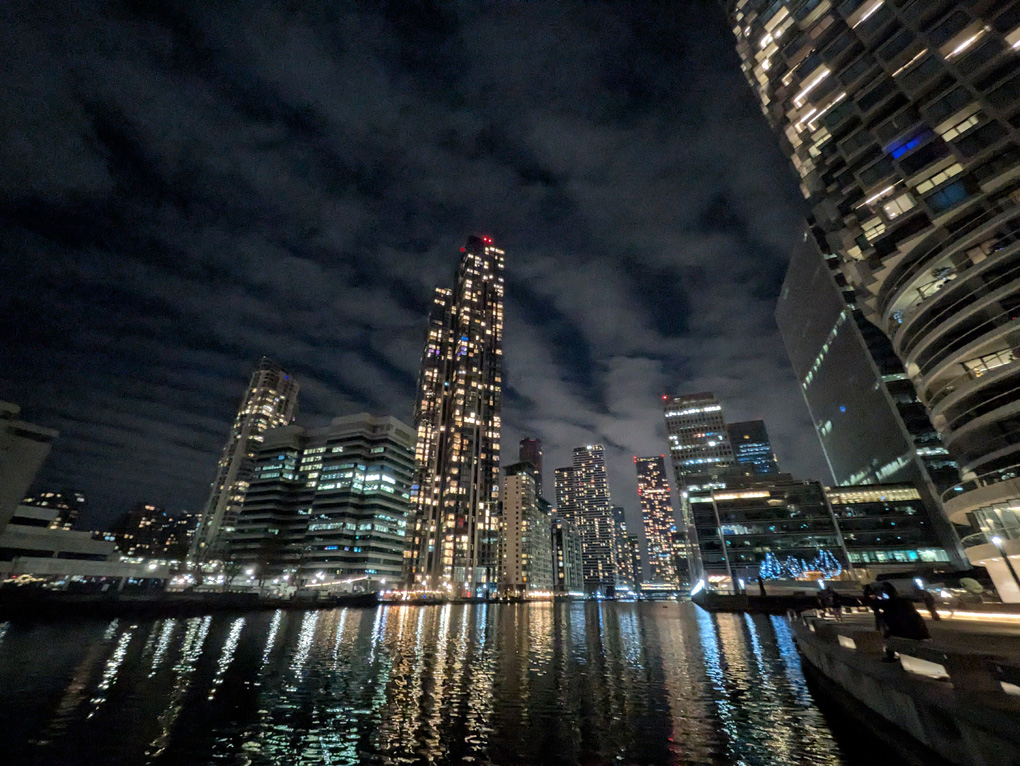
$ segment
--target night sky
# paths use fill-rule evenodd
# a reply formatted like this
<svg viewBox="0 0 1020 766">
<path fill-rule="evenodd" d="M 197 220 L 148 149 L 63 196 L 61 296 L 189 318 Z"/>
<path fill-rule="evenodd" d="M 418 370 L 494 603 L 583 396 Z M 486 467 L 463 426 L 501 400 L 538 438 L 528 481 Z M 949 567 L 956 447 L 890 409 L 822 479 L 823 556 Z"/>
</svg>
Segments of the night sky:
<svg viewBox="0 0 1020 766">
<path fill-rule="evenodd" d="M 507 254 L 503 460 L 514 462 L 519 438 L 538 435 L 545 444 L 548 481 L 578 443 L 606 443 L 613 502 L 637 509 L 633 455 L 665 452 L 661 394 L 714 390 L 731 420 L 765 418 L 783 468 L 803 478 L 830 479 L 773 320 L 774 303 L 806 206 L 742 75 L 724 15 L 714 2 L 612 3 L 138 2 L 9 0 L 0 5 L 0 240 L 2 251 L 0 398 L 19 403 L 26 419 L 61 430 L 36 487 L 82 489 L 90 502 L 86 526 L 101 526 L 138 499 L 198 511 L 252 368 L 263 353 L 281 363 L 301 384 L 299 422 L 310 426 L 365 409 L 410 421 L 427 308 L 435 285 L 451 285 L 460 247 L 470 233 L 490 234 Z"/>
</svg>

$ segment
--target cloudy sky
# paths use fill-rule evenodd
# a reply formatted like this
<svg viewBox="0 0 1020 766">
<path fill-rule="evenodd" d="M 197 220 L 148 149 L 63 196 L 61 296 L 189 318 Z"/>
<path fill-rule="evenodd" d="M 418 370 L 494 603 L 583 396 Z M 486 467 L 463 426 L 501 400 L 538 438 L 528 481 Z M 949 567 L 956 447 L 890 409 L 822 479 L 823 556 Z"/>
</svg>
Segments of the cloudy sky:
<svg viewBox="0 0 1020 766">
<path fill-rule="evenodd" d="M 548 469 L 568 463 L 571 447 L 596 440 L 607 444 L 614 501 L 637 510 L 632 455 L 665 452 L 661 394 L 714 390 L 731 420 L 765 418 L 784 469 L 803 477 L 825 477 L 822 457 L 771 315 L 804 209 L 792 175 L 743 81 L 723 14 L 714 2 L 613 3 L 139 2 L 10 0 L 0 5 L 0 241 L 4 277 L 0 300 L 0 398 L 22 404 L 24 417 L 62 432 L 36 486 L 81 488 L 89 497 L 93 525 L 103 524 L 136 499 L 199 510 L 251 368 L 265 353 L 301 381 L 301 421 L 310 425 L 362 409 L 410 419 L 427 307 L 435 284 L 449 284 L 467 234 L 489 233 L 507 253 L 505 461 L 524 435 L 543 438 Z"/>
</svg>

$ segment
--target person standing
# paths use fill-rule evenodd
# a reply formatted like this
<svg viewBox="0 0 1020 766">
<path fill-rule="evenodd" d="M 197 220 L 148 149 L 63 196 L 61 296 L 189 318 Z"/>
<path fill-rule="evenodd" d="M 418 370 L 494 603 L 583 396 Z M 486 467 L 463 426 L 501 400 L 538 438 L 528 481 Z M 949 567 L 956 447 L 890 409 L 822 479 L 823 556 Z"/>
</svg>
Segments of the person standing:
<svg viewBox="0 0 1020 766">
<path fill-rule="evenodd" d="M 919 586 L 915 586 L 915 594 L 925 605 L 930 615 L 932 620 L 937 621 L 941 620 L 941 616 L 938 614 L 936 602 L 934 596 L 930 591 Z"/>
</svg>

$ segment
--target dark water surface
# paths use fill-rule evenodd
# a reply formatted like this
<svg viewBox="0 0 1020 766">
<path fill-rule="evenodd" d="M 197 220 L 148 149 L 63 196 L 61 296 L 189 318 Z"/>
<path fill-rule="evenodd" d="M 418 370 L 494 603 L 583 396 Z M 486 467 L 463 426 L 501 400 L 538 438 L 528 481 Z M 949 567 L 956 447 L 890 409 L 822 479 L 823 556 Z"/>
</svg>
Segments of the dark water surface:
<svg viewBox="0 0 1020 766">
<path fill-rule="evenodd" d="M 178 619 L 60 623 L 0 623 L 0 763 L 11 764 L 581 764 L 815 764 L 853 766 L 862 762 L 845 755 L 806 688 L 788 625 L 780 618 L 706 614 L 689 603 L 588 603 L 404 606 L 310 612 L 284 611 Z"/>
</svg>

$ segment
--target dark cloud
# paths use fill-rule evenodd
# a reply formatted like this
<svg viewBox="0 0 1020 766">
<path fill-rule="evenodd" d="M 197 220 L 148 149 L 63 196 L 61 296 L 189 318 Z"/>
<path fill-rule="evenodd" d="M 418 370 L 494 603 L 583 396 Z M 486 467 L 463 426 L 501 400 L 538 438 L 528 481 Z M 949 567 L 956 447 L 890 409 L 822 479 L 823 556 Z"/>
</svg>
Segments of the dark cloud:
<svg viewBox="0 0 1020 766">
<path fill-rule="evenodd" d="M 363 408 L 410 418 L 425 315 L 435 284 L 449 284 L 462 241 L 469 232 L 491 232 L 508 253 L 506 458 L 514 458 L 517 438 L 542 436 L 550 468 L 568 462 L 571 447 L 600 439 L 608 445 L 614 500 L 636 508 L 631 455 L 664 451 L 661 394 L 710 389 L 721 395 L 731 419 L 765 418 L 785 467 L 801 475 L 820 475 L 823 463 L 771 317 L 779 283 L 804 210 L 794 182 L 743 82 L 722 12 L 712 3 L 165 3 L 13 0 L 0 6 L 0 38 L 6 62 L 0 84 L 0 219 L 5 277 L 0 319 L 0 396 L 22 404 L 28 418 L 62 430 L 40 482 L 85 489 L 99 524 L 136 499 L 198 509 L 252 365 L 266 353 L 301 379 L 301 417 L 311 423 Z"/>
</svg>

